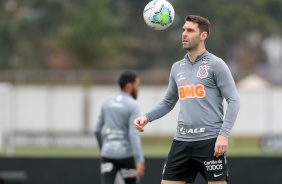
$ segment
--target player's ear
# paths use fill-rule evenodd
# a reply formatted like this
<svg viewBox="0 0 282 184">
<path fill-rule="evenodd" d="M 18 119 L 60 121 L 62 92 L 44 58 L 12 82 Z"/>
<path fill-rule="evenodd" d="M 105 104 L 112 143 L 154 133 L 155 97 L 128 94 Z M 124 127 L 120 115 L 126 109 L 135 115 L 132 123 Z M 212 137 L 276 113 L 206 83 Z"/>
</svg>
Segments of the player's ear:
<svg viewBox="0 0 282 184">
<path fill-rule="evenodd" d="M 207 32 L 202 32 L 200 36 L 201 40 L 206 40 L 208 35 Z"/>
<path fill-rule="evenodd" d="M 132 90 L 133 86 L 133 84 L 129 82 L 129 83 L 126 84 L 125 87 L 126 90 Z"/>
</svg>

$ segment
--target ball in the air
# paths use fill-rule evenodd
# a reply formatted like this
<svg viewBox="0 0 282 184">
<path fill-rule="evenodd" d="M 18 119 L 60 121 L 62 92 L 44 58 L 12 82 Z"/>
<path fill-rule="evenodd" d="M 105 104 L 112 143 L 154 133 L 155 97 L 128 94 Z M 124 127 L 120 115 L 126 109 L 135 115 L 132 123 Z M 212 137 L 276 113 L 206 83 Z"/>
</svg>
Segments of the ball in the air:
<svg viewBox="0 0 282 184">
<path fill-rule="evenodd" d="M 163 30 L 167 28 L 173 23 L 175 15 L 175 12 L 173 7 L 168 1 L 164 0 L 155 0 L 151 1 L 145 6 L 143 14 L 144 19 L 146 24 L 151 28 L 155 30 Z"/>
</svg>

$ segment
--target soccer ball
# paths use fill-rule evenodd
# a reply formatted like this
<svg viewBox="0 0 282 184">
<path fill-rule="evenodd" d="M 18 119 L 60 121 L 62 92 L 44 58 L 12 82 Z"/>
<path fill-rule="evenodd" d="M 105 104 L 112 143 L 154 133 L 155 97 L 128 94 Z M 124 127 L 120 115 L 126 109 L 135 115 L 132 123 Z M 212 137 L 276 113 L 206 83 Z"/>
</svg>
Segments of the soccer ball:
<svg viewBox="0 0 282 184">
<path fill-rule="evenodd" d="M 143 14 L 144 19 L 146 24 L 151 28 L 155 30 L 163 30 L 167 28 L 173 23 L 175 15 L 174 9 L 173 7 L 168 1 L 164 0 L 155 0 L 151 1 L 145 6 Z"/>
</svg>

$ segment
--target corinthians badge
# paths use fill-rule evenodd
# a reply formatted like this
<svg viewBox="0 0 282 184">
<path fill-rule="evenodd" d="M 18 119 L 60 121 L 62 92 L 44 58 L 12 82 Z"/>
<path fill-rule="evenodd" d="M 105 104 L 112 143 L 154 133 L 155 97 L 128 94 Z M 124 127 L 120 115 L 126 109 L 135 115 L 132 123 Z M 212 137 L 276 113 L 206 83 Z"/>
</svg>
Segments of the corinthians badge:
<svg viewBox="0 0 282 184">
<path fill-rule="evenodd" d="M 197 77 L 201 78 L 202 79 L 207 77 L 208 76 L 208 72 L 209 66 L 205 65 L 199 67 L 199 71 L 197 73 Z"/>
</svg>

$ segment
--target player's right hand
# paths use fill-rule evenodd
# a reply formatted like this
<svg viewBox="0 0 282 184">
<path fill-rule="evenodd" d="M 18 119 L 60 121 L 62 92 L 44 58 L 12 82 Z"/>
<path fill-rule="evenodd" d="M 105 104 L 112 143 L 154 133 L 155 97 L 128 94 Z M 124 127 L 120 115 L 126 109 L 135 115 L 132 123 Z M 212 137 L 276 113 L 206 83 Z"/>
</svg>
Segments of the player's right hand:
<svg viewBox="0 0 282 184">
<path fill-rule="evenodd" d="M 147 123 L 148 122 L 146 117 L 145 116 L 141 116 L 141 117 L 136 118 L 134 121 L 135 128 L 140 132 L 144 132 L 144 128 Z"/>
</svg>

